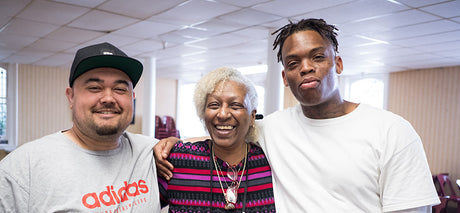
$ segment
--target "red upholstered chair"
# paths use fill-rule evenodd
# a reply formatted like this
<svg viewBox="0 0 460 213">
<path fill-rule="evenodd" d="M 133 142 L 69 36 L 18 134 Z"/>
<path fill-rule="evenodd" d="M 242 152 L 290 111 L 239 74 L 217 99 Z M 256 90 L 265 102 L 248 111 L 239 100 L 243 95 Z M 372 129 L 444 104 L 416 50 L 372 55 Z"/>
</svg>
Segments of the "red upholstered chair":
<svg viewBox="0 0 460 213">
<path fill-rule="evenodd" d="M 162 120 L 160 116 L 156 115 L 155 118 L 155 138 L 158 138 L 159 140 L 160 135 L 163 136 L 162 133 L 158 133 L 163 130 L 160 129 L 164 128 Z"/>
<path fill-rule="evenodd" d="M 163 127 L 163 123 L 160 117 L 161 116 L 156 115 L 155 118 L 155 129 L 158 128 L 159 128 Z"/>
<path fill-rule="evenodd" d="M 175 138 L 180 138 L 180 135 L 179 130 L 175 129 L 172 129 L 170 133 L 170 136 L 177 137 Z"/>
<path fill-rule="evenodd" d="M 157 125 L 156 123 L 155 134 L 155 138 L 160 139 L 161 139 L 173 136 L 174 137 L 180 138 L 179 130 L 176 129 L 175 124 L 174 118 L 170 116 L 164 116 L 161 118 L 157 116 L 156 117 L 156 121 L 157 123 L 159 119 L 160 125 Z"/>
<path fill-rule="evenodd" d="M 449 177 L 448 173 L 443 173 L 435 176 L 434 179 L 435 184 L 437 187 L 438 194 L 440 198 L 441 202 L 442 203 L 438 205 L 433 207 L 436 213 L 446 212 L 448 207 L 449 207 L 449 203 L 453 203 L 456 207 L 457 211 L 457 213 L 460 213 L 460 198 L 456 193 L 452 183 Z"/>
<path fill-rule="evenodd" d="M 163 126 L 169 130 L 175 129 L 176 128 L 175 126 L 175 122 L 173 117 L 169 116 L 163 116 L 162 121 L 163 119 Z"/>
</svg>

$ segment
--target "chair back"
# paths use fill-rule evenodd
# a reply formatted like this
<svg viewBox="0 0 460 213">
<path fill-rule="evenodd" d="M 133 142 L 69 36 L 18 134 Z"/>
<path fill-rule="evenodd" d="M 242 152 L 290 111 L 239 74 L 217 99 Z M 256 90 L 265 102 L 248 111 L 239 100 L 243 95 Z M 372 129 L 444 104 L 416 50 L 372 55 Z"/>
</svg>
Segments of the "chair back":
<svg viewBox="0 0 460 213">
<path fill-rule="evenodd" d="M 439 185 L 438 195 L 441 196 L 457 196 L 455 189 L 449 177 L 448 173 L 442 173 L 435 176 Z M 436 182 L 435 183 L 436 185 Z"/>
</svg>

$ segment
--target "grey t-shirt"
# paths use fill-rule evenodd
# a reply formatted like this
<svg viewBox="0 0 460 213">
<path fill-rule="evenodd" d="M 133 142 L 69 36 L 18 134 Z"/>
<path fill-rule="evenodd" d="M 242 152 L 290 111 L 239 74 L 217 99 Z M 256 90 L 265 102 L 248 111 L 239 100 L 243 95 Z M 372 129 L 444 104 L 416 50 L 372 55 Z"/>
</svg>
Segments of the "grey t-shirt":
<svg viewBox="0 0 460 213">
<path fill-rule="evenodd" d="M 12 152 L 0 162 L 0 212 L 135 212 L 160 212 L 159 196 L 155 166 L 152 149 L 157 140 L 151 137 L 128 133 L 124 134 L 121 145 L 117 149 L 106 151 L 92 151 L 84 149 L 74 143 L 60 132 L 58 132 L 25 144 Z"/>
</svg>

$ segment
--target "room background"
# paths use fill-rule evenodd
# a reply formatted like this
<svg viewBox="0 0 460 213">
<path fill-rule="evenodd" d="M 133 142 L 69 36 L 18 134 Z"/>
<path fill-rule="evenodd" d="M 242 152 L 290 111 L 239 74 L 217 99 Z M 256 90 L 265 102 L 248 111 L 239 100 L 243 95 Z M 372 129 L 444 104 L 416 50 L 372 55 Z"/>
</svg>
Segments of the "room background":
<svg viewBox="0 0 460 213">
<path fill-rule="evenodd" d="M 433 174 L 445 172 L 450 173 L 452 179 L 460 179 L 460 135 L 459 131 L 460 121 L 460 66 L 452 67 L 437 68 L 420 70 L 412 70 L 390 73 L 388 95 L 388 110 L 400 115 L 410 121 L 422 139 L 431 170 Z M 65 89 L 68 85 L 68 70 L 64 68 L 20 64 L 18 68 L 18 126 L 19 130 L 18 145 L 57 131 L 70 128 L 72 124 L 70 112 L 65 95 Z M 156 114 L 176 116 L 177 81 L 170 79 L 157 79 L 156 86 Z M 129 127 L 128 131 L 142 133 L 142 95 L 144 83 L 142 79 L 136 88 L 136 110 L 135 123 Z M 289 94 L 289 90 L 285 91 L 285 107 L 296 103 Z"/>
</svg>

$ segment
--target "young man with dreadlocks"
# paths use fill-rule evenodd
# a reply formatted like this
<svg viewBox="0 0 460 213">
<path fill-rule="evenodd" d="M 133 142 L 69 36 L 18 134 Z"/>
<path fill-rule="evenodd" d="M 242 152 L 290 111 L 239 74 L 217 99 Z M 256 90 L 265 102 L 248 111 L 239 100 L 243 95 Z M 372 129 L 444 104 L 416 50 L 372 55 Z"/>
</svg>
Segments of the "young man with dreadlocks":
<svg viewBox="0 0 460 213">
<path fill-rule="evenodd" d="M 337 77 L 343 70 L 343 59 L 338 55 L 337 28 L 321 19 L 306 19 L 295 23 L 291 23 L 278 30 L 273 49 L 279 48 L 277 56 L 283 67 L 282 76 L 285 86 L 289 87 L 299 104 L 292 108 L 271 114 L 264 119 L 260 130 L 263 136 L 259 142 L 264 150 L 272 167 L 276 207 L 278 212 L 294 212 L 299 209 L 305 212 L 364 212 L 368 213 L 387 212 L 431 212 L 431 206 L 440 202 L 438 198 L 420 138 L 408 121 L 395 114 L 363 104 L 354 103 L 344 100 L 339 93 Z"/>
<path fill-rule="evenodd" d="M 421 140 L 409 122 L 395 114 L 363 104 L 354 103 L 344 100 L 339 93 L 337 77 L 343 70 L 343 59 L 338 55 L 337 28 L 321 19 L 305 19 L 295 23 L 290 23 L 276 31 L 277 35 L 273 47 L 278 48 L 278 59 L 284 66 L 282 76 L 285 86 L 289 88 L 299 102 L 297 106 L 268 115 L 258 123 L 260 134 L 259 142 L 267 157 L 272 168 L 274 193 L 277 212 L 319 212 L 374 213 L 387 212 L 410 213 L 422 213 L 431 212 L 431 206 L 440 203 L 436 192 Z M 161 152 L 155 151 L 156 160 L 161 162 Z M 165 147 L 162 152 L 167 153 L 169 145 L 159 144 Z M 158 168 L 172 167 L 166 163 Z"/>
</svg>

